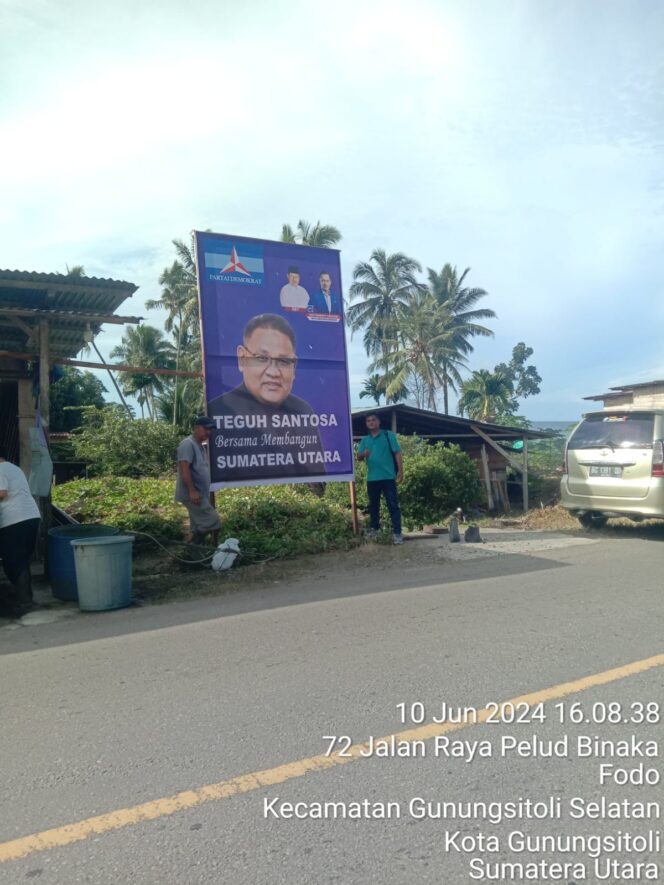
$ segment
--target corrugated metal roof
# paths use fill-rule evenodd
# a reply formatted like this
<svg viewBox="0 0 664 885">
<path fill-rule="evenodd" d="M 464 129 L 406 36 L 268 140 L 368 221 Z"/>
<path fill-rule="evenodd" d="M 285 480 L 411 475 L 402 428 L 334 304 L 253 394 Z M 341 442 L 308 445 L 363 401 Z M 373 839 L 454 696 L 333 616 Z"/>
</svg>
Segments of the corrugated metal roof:
<svg viewBox="0 0 664 885">
<path fill-rule="evenodd" d="M 108 312 L 114 312 L 122 302 L 139 288 L 133 283 L 102 278 L 72 276 L 68 275 L 4 270 L 0 270 L 0 302 L 6 303 L 11 302 L 16 306 L 29 307 L 41 307 Z"/>
<path fill-rule="evenodd" d="M 418 408 L 404 404 L 394 404 L 394 405 L 352 409 L 353 430 L 355 435 L 365 435 L 366 429 L 362 419 L 371 413 L 388 418 L 395 411 L 397 418 L 397 431 L 401 433 L 415 433 L 421 436 L 448 434 L 452 436 L 464 433 L 473 434 L 472 425 L 476 426 L 494 440 L 518 440 L 526 436 L 530 439 L 545 439 L 554 437 L 556 434 L 549 431 L 543 431 L 486 423 Z"/>
<path fill-rule="evenodd" d="M 606 393 L 584 397 L 583 400 L 599 400 L 619 397 L 630 393 L 636 390 L 642 390 L 651 387 L 655 387 L 664 385 L 664 378 L 650 381 L 612 387 Z"/>
<path fill-rule="evenodd" d="M 49 284 L 59 285 L 68 284 L 91 286 L 98 288 L 121 289 L 130 289 L 135 292 L 138 287 L 131 282 L 114 280 L 109 278 L 101 278 L 55 273 L 45 273 L 41 272 L 0 269 L 0 280 L 16 280 L 34 282 L 40 285 Z"/>
<path fill-rule="evenodd" d="M 75 357 L 85 344 L 83 335 L 88 322 L 77 316 L 77 312 L 104 315 L 113 314 L 122 303 L 139 288 L 133 283 L 109 279 L 53 273 L 45 273 L 10 270 L 0 270 L 0 310 L 2 306 L 34 310 L 50 310 L 68 313 L 65 318 L 49 317 L 50 333 L 49 337 L 51 354 L 70 358 Z M 0 350 L 31 351 L 39 349 L 36 341 L 26 345 L 26 334 L 19 328 L 20 324 L 6 319 L 0 321 Z M 93 333 L 97 333 L 101 324 L 95 323 L 91 325 Z M 25 317 L 24 322 L 31 323 L 30 317 Z"/>
</svg>

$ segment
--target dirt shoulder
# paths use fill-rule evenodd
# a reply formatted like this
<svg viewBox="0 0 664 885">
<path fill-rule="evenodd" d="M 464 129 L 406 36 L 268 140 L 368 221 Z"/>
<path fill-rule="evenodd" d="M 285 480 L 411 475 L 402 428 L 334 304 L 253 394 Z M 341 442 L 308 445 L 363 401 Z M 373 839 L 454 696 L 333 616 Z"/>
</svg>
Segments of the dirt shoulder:
<svg viewBox="0 0 664 885">
<path fill-rule="evenodd" d="M 544 555 L 549 551 L 602 540 L 640 538 L 664 542 L 664 522 L 636 523 L 617 521 L 600 530 L 585 530 L 560 507 L 530 511 L 525 517 L 481 522 L 482 544 L 450 544 L 447 534 L 431 536 L 420 534 L 407 535 L 407 542 L 401 547 L 386 543 L 361 542 L 352 549 L 304 556 L 287 560 L 274 560 L 248 565 L 237 565 L 227 572 L 217 573 L 209 567 L 193 567 L 176 563 L 163 553 L 143 552 L 136 557 L 134 567 L 134 591 L 138 603 L 152 604 L 197 597 L 230 594 L 249 589 L 265 589 L 275 585 L 306 579 L 313 582 L 332 577 L 339 581 L 358 582 L 369 572 L 382 574 L 452 561 L 467 561 L 507 555 Z"/>
</svg>

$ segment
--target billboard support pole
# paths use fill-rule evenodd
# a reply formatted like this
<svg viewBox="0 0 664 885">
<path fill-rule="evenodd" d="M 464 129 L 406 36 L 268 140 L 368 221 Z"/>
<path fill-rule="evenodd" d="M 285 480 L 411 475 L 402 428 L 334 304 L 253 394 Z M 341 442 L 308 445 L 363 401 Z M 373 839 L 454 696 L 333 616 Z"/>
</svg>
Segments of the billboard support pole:
<svg viewBox="0 0 664 885">
<path fill-rule="evenodd" d="M 352 526 L 354 535 L 359 535 L 359 521 L 357 507 L 356 489 L 355 482 L 351 481 L 349 485 L 350 498 L 352 514 Z"/>
</svg>

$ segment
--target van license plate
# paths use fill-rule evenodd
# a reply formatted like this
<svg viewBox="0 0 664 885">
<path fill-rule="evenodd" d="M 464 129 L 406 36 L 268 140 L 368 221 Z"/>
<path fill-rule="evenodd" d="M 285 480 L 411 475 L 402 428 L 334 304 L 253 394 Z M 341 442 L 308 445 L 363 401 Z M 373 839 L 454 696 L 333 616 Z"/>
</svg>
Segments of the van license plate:
<svg viewBox="0 0 664 885">
<path fill-rule="evenodd" d="M 592 477 L 603 477 L 622 478 L 622 466 L 616 466 L 602 465 L 600 466 L 590 466 L 589 471 L 589 475 Z"/>
</svg>

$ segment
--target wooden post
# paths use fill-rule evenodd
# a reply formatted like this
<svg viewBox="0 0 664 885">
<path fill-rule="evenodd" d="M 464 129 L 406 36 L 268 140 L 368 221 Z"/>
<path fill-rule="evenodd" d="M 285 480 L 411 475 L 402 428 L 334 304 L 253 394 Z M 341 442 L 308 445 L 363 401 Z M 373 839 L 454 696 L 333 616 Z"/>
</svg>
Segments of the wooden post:
<svg viewBox="0 0 664 885">
<path fill-rule="evenodd" d="M 481 454 L 484 476 L 487 493 L 487 503 L 489 510 L 493 510 L 494 506 L 491 484 L 491 480 L 486 449 L 486 446 L 482 443 Z"/>
<path fill-rule="evenodd" d="M 39 396 L 38 400 L 40 413 L 47 444 L 49 440 L 50 410 L 50 402 L 49 393 L 50 389 L 49 374 L 50 355 L 49 340 L 49 325 L 48 320 L 42 318 L 39 322 Z M 48 552 L 48 533 L 51 526 L 51 498 L 50 493 L 39 500 L 42 519 L 40 525 L 40 539 L 39 543 L 40 551 L 44 564 L 44 572 L 47 577 L 49 573 Z"/>
<path fill-rule="evenodd" d="M 49 324 L 47 319 L 41 319 L 39 322 L 39 328 L 40 332 L 39 339 L 40 343 L 39 366 L 39 404 L 41 417 L 48 440 L 48 431 L 50 420 L 49 379 L 49 363 L 50 359 L 49 350 Z"/>
<path fill-rule="evenodd" d="M 504 508 L 506 513 L 509 513 L 511 509 L 507 484 L 506 478 L 504 481 L 501 481 L 501 493 L 503 497 L 505 504 Z"/>
<path fill-rule="evenodd" d="M 356 488 L 355 484 L 352 480 L 349 484 L 350 499 L 352 514 L 352 519 L 353 535 L 359 535 L 359 521 L 357 507 Z"/>
<path fill-rule="evenodd" d="M 522 473 L 523 468 L 517 456 L 512 456 L 508 451 L 497 444 L 494 440 L 475 425 L 471 425 L 471 429 L 504 458 L 517 472 Z"/>
<path fill-rule="evenodd" d="M 397 430 L 397 419 L 396 410 L 392 410 L 391 415 L 391 431 L 396 434 Z"/>
<path fill-rule="evenodd" d="M 19 465 L 28 478 L 31 467 L 31 449 L 30 428 L 34 426 L 35 416 L 32 389 L 32 381 L 27 378 L 20 378 L 18 382 L 18 416 L 19 448 Z"/>
<path fill-rule="evenodd" d="M 528 511 L 529 507 L 528 476 L 528 436 L 524 433 L 523 444 L 523 467 L 522 480 L 523 502 L 523 509 L 524 513 Z"/>
</svg>

